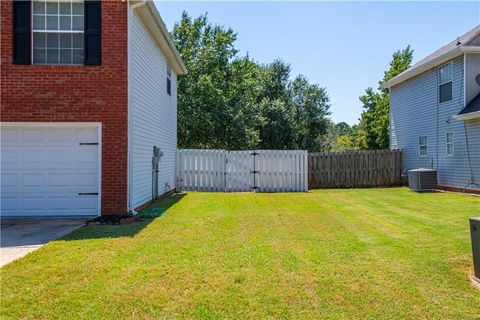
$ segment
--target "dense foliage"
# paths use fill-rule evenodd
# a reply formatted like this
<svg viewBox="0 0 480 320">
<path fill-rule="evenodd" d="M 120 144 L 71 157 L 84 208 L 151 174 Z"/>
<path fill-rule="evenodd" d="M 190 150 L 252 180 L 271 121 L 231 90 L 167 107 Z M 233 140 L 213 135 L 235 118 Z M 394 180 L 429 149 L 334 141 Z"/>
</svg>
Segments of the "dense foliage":
<svg viewBox="0 0 480 320">
<path fill-rule="evenodd" d="M 171 34 L 176 45 L 188 70 L 188 74 L 178 78 L 178 144 L 180 148 L 264 149 L 305 149 L 311 151 L 338 151 L 372 149 L 384 149 L 389 147 L 389 98 L 388 89 L 382 88 L 384 83 L 408 68 L 412 61 L 413 51 L 409 46 L 405 49 L 394 53 L 389 69 L 385 72 L 377 90 L 369 87 L 360 98 L 364 110 L 358 125 L 349 126 L 346 122 L 335 124 L 330 120 L 329 101 L 326 89 L 316 84 L 311 84 L 303 74 L 292 78 L 290 65 L 278 59 L 269 64 L 260 64 L 248 56 L 239 56 L 238 51 L 235 47 L 236 34 L 232 29 L 212 24 L 204 14 L 194 19 L 184 12 L 179 23 L 176 23 Z"/>
<path fill-rule="evenodd" d="M 329 124 L 329 99 L 325 88 L 310 83 L 306 77 L 299 75 L 291 80 L 291 70 L 288 64 L 280 60 L 264 65 L 258 63 L 249 57 L 239 57 L 235 47 L 236 35 L 232 29 L 212 25 L 205 15 L 193 19 L 184 11 L 180 22 L 176 23 L 172 32 L 172 37 L 188 70 L 188 74 L 178 78 L 178 135 L 180 148 L 266 149 L 305 149 L 317 151 L 325 148 Z"/>
</svg>

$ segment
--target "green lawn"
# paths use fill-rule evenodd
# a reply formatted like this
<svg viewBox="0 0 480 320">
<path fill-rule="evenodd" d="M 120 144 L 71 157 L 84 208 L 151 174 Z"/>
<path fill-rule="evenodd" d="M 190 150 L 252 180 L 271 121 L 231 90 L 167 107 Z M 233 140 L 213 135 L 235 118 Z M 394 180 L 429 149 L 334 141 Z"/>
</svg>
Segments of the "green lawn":
<svg viewBox="0 0 480 320">
<path fill-rule="evenodd" d="M 480 198 L 466 195 L 440 193 L 418 194 L 403 188 L 382 189 L 321 190 L 299 194 L 205 193 L 192 193 L 176 196 L 149 208 L 144 214 L 153 217 L 163 212 L 162 216 L 130 225 L 101 227 L 85 227 L 1 269 L 1 319 L 65 319 L 223 318 L 235 319 L 250 318 L 359 318 L 420 318 L 477 319 L 480 315 L 480 291 L 473 288 L 468 280 L 471 264 L 468 218 L 480 214 Z"/>
</svg>

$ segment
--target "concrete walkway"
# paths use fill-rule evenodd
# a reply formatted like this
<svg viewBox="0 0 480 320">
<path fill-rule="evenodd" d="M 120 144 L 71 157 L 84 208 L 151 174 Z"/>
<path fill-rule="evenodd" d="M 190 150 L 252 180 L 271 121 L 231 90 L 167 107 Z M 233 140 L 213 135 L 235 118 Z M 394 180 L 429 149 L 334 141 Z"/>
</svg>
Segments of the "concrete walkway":
<svg viewBox="0 0 480 320">
<path fill-rule="evenodd" d="M 78 228 L 82 227 L 90 217 L 30 217 L 14 218 L 6 217 L 1 219 L 0 263 L 0 267 L 16 259 L 20 258 L 33 251 L 38 249 L 43 245 L 51 241 L 59 238 L 69 233 Z"/>
</svg>

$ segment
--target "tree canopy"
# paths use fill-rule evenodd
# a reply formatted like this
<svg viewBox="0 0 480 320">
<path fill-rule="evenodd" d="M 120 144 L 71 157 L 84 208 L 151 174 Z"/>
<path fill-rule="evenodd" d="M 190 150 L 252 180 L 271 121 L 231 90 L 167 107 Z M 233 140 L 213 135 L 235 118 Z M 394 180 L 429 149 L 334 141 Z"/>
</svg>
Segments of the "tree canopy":
<svg viewBox="0 0 480 320">
<path fill-rule="evenodd" d="M 371 86 L 365 90 L 365 94 L 359 98 L 362 104 L 363 110 L 360 121 L 360 126 L 365 137 L 365 149 L 385 149 L 389 148 L 389 90 L 383 87 L 386 82 L 407 69 L 411 64 L 413 57 L 413 51 L 409 45 L 404 50 L 398 51 L 394 53 L 388 70 L 384 72 L 384 78 L 378 82 L 379 86 L 376 92 Z"/>
<path fill-rule="evenodd" d="M 289 64 L 278 59 L 268 64 L 260 64 L 248 56 L 239 56 L 235 47 L 236 33 L 231 29 L 211 24 L 205 14 L 194 19 L 184 12 L 179 23 L 175 24 L 171 35 L 189 72 L 178 79 L 178 143 L 180 148 L 266 149 L 307 149 L 311 151 L 319 151 L 325 146 L 321 142 L 326 139 L 329 122 L 329 99 L 326 89 L 316 84 L 311 84 L 305 76 L 298 75 L 291 81 L 291 69 Z"/>
<path fill-rule="evenodd" d="M 325 87 L 312 83 L 303 75 L 292 76 L 290 65 L 279 59 L 267 64 L 260 64 L 247 55 L 241 57 L 235 45 L 237 35 L 232 29 L 212 24 L 206 14 L 193 18 L 183 11 L 180 21 L 175 24 L 171 34 L 175 44 L 188 70 L 188 74 L 178 78 L 178 148 L 266 149 L 305 149 L 311 151 L 339 151 L 369 149 L 384 149 L 389 147 L 389 93 L 383 84 L 408 68 L 412 62 L 413 50 L 409 47 L 394 53 L 389 68 L 379 82 L 377 90 L 370 87 L 365 90 L 365 94 L 359 98 L 363 108 L 359 125 L 350 126 L 343 122 L 336 124 L 331 121 L 329 96 Z"/>
</svg>

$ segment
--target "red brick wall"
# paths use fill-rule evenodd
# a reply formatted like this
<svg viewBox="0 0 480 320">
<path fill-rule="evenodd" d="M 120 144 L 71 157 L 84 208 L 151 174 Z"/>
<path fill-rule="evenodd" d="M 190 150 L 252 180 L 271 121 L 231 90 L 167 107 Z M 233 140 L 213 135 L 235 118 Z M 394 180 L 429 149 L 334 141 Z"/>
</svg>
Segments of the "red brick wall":
<svg viewBox="0 0 480 320">
<path fill-rule="evenodd" d="M 127 40 L 127 1 L 102 1 L 102 66 L 66 66 L 12 65 L 12 1 L 0 0 L 1 11 L 1 121 L 20 122 L 102 122 L 102 214 L 122 214 L 127 212 Z"/>
</svg>

